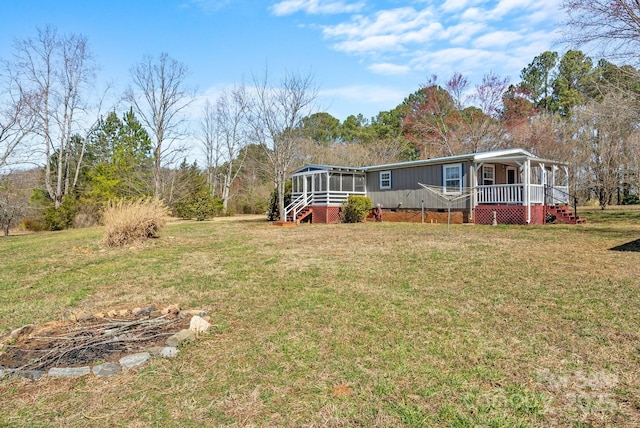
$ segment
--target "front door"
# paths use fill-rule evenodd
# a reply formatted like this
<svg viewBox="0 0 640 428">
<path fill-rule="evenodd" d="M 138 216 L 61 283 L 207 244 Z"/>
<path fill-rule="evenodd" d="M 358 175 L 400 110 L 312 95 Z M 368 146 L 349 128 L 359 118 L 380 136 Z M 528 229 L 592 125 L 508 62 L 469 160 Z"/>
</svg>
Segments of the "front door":
<svg viewBox="0 0 640 428">
<path fill-rule="evenodd" d="M 507 184 L 516 184 L 517 182 L 516 168 L 510 167 L 508 167 L 506 171 L 507 175 Z"/>
</svg>

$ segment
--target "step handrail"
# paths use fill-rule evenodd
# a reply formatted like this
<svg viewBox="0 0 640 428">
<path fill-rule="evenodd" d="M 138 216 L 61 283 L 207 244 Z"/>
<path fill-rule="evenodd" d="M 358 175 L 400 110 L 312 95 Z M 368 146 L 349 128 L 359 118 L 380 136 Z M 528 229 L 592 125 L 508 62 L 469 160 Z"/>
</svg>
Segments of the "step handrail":
<svg viewBox="0 0 640 428">
<path fill-rule="evenodd" d="M 288 205 L 285 209 L 285 214 L 284 216 L 285 222 L 288 217 L 289 213 L 293 213 L 292 216 L 294 223 L 297 218 L 297 214 L 305 207 L 311 204 L 313 200 L 313 194 L 309 193 L 310 194 L 302 194 Z"/>
<path fill-rule="evenodd" d="M 545 202 L 546 206 L 549 200 L 553 201 L 564 202 L 564 199 L 561 199 L 555 196 L 555 193 L 559 193 L 566 197 L 566 200 L 573 202 L 572 206 L 574 213 L 577 219 L 578 215 L 577 210 L 578 200 L 577 196 L 554 186 L 550 186 L 546 184 L 544 186 Z"/>
</svg>

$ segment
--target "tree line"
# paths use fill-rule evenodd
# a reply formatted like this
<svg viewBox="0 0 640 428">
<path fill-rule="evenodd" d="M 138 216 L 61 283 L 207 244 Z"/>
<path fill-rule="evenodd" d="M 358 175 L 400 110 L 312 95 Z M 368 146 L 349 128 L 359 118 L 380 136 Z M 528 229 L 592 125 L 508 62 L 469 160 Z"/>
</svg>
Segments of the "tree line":
<svg viewBox="0 0 640 428">
<path fill-rule="evenodd" d="M 107 91 L 97 94 L 96 63 L 85 36 L 60 34 L 53 26 L 37 30 L 35 37 L 15 41 L 11 57 L 3 60 L 0 87 L 0 219 L 5 231 L 18 220 L 33 228 L 55 229 L 98 223 L 101 209 L 108 200 L 152 195 L 165 201 L 175 214 L 187 218 L 203 218 L 235 212 L 265 212 L 273 193 L 279 213 L 283 213 L 288 173 L 307 162 L 359 166 L 517 147 L 524 148 L 541 157 L 569 162 L 573 189 L 582 202 L 596 199 L 602 208 L 612 203 L 637 202 L 639 157 L 637 123 L 640 76 L 636 67 L 601 59 L 596 62 L 579 49 L 540 53 L 521 71 L 518 83 L 489 72 L 474 86 L 459 72 L 441 81 L 434 75 L 397 106 L 368 119 L 357 113 L 342 121 L 316 108 L 317 92 L 312 76 L 289 73 L 276 80 L 266 70 L 264 75 L 252 75 L 250 83 L 236 85 L 203 106 L 197 127 L 186 126 L 196 94 L 187 88 L 188 67 L 164 53 L 157 57 L 146 56 L 130 69 L 130 83 L 117 103 L 106 107 Z M 609 33 L 595 34 L 588 24 L 599 1 L 568 0 L 562 5 L 571 12 L 566 27 L 575 45 L 607 40 Z M 186 160 L 187 143 L 196 140 L 202 155 L 201 164 Z M 626 43 L 615 44 L 618 62 L 621 50 L 637 42 L 638 29 L 628 28 Z M 620 24 L 619 17 L 599 8 L 600 18 Z M 615 0 L 622 4 L 638 9 L 626 0 Z"/>
</svg>

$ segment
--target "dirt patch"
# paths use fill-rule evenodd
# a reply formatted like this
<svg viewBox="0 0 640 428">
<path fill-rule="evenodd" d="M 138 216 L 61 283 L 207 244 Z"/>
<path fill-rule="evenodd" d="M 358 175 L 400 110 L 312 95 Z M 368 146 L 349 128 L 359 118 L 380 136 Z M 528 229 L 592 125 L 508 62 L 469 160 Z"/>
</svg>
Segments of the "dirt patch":
<svg viewBox="0 0 640 428">
<path fill-rule="evenodd" d="M 28 325 L 14 331 L 0 342 L 0 366 L 9 369 L 47 370 L 53 367 L 78 367 L 97 362 L 115 362 L 125 355 L 144 351 L 157 346 L 163 346 L 167 338 L 181 330 L 189 328 L 190 315 L 178 311 L 163 313 L 159 311 L 152 316 L 150 311 L 136 315 L 128 311 L 122 311 L 122 316 L 98 318 L 92 315 L 80 320 L 51 322 L 38 327 Z"/>
</svg>

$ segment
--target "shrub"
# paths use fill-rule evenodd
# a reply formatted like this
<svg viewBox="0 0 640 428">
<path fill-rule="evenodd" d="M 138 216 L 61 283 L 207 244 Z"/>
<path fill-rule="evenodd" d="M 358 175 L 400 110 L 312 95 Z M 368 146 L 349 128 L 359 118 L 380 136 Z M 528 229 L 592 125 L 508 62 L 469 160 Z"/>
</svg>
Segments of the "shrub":
<svg viewBox="0 0 640 428">
<path fill-rule="evenodd" d="M 104 210 L 103 215 L 103 221 L 106 229 L 106 233 L 102 243 L 109 247 L 121 246 L 143 241 L 149 238 L 156 237 L 158 232 L 166 223 L 168 216 L 168 210 L 160 200 L 153 198 L 147 198 L 136 200 L 128 200 L 110 201 Z"/>
<path fill-rule="evenodd" d="M 640 199 L 637 195 L 633 194 L 629 194 L 624 197 L 624 198 L 622 202 L 622 205 L 636 205 L 640 204 Z"/>
<path fill-rule="evenodd" d="M 54 231 L 66 229 L 72 227 L 74 218 L 78 210 L 78 201 L 74 195 L 67 195 L 60 206 L 56 208 L 53 204 L 49 205 L 44 211 L 43 218 L 43 223 L 45 230 Z"/>
<path fill-rule="evenodd" d="M 373 206 L 371 199 L 365 196 L 357 195 L 350 195 L 347 200 L 342 203 L 341 220 L 344 223 L 354 223 L 361 222 L 366 218 Z"/>
<path fill-rule="evenodd" d="M 206 191 L 203 191 L 186 198 L 176 203 L 174 207 L 177 216 L 184 219 L 190 219 L 194 218 L 199 221 L 203 221 L 220 214 L 222 210 L 222 201 Z"/>
<path fill-rule="evenodd" d="M 267 213 L 267 217 L 268 221 L 275 221 L 280 220 L 280 214 L 278 204 L 278 193 L 276 188 L 272 192 Z M 291 203 L 292 183 L 291 179 L 286 181 L 285 185 L 284 204 L 285 208 Z"/>
</svg>

